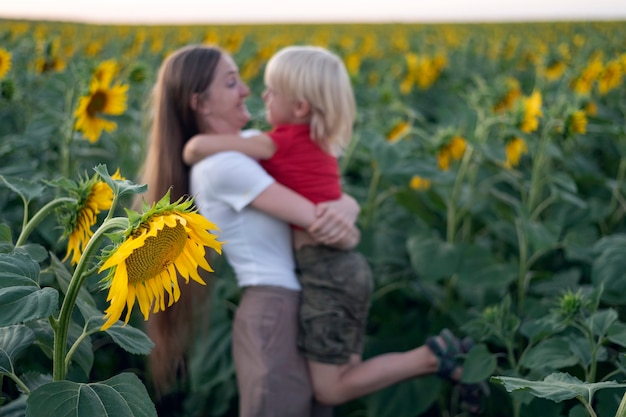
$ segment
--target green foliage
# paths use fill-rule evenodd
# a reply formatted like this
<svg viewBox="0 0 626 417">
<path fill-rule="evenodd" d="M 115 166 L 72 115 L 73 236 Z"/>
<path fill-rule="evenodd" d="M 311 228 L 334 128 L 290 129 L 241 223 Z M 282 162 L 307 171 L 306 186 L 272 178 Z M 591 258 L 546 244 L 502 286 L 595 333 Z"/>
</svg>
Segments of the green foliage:
<svg viewBox="0 0 626 417">
<path fill-rule="evenodd" d="M 115 27 L 53 23 L 0 21 L 1 46 L 12 53 L 12 68 L 0 85 L 0 318 L 3 416 L 23 416 L 30 400 L 23 392 L 52 389 L 51 380 L 32 377 L 31 372 L 46 369 L 53 351 L 53 331 L 47 317 L 57 313 L 70 285 L 72 271 L 63 260 L 66 247 L 57 223 L 47 217 L 30 230 L 26 221 L 57 197 L 59 180 L 75 181 L 100 164 L 118 168 L 126 178 L 136 177 L 146 144 L 145 106 L 160 63 L 168 52 L 188 43 L 215 42 L 230 50 L 252 92 L 247 102 L 253 117 L 250 127 L 266 128 L 261 96 L 265 61 L 279 47 L 297 42 L 327 46 L 357 65 L 351 72 L 359 112 L 352 142 L 340 161 L 346 191 L 357 198 L 363 208 L 358 222 L 362 232 L 360 248 L 374 268 L 376 284 L 367 331 L 364 357 L 413 348 L 444 327 L 472 336 L 476 344 L 466 357 L 464 381 L 477 381 L 493 375 L 486 416 L 553 416 L 615 415 L 623 395 L 626 372 L 625 259 L 626 239 L 626 111 L 624 22 L 595 22 L 489 25 L 327 25 Z M 155 407 L 170 416 L 236 416 L 237 393 L 230 350 L 232 316 L 238 301 L 238 290 L 228 266 L 219 263 L 210 302 L 198 311 L 199 317 L 210 317 L 210 330 L 198 329 L 187 377 L 174 392 L 158 400 Z M 79 293 L 67 340 L 68 350 L 78 341 L 69 365 L 70 394 L 91 385 L 90 374 L 127 377 L 128 368 L 143 376 L 145 365 L 132 359 L 134 354 L 147 355 L 152 344 L 137 328 L 114 326 L 95 338 L 103 301 L 96 293 L 97 280 L 87 280 Z M 432 376 L 408 381 L 337 408 L 335 416 L 457 415 L 454 388 Z M 79 97 L 87 91 L 92 71 L 100 62 L 114 58 L 121 65 L 116 79 L 129 84 L 128 109 L 123 115 L 111 116 L 118 128 L 91 144 L 73 129 L 73 114 Z M 536 130 L 522 128 L 526 100 L 536 91 L 542 96 Z M 141 188 L 131 182 L 112 181 L 124 207 Z M 126 380 L 132 392 L 148 400 L 154 393 Z M 393 140 L 386 135 L 402 122 L 408 125 L 401 137 Z M 574 113 L 583 111 L 587 118 L 583 131 L 572 122 Z M 95 382 L 94 391 L 119 395 L 108 384 Z M 463 153 L 451 146 L 455 136 L 464 139 Z M 102 349 L 103 342 L 122 347 L 113 352 Z"/>
</svg>

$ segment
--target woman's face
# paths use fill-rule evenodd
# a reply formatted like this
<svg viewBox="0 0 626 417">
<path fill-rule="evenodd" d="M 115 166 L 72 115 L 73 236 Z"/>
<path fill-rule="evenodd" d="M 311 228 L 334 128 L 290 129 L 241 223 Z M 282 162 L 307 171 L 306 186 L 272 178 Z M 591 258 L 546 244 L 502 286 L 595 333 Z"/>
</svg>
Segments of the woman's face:
<svg viewBox="0 0 626 417">
<path fill-rule="evenodd" d="M 208 90 L 208 96 L 204 100 L 198 112 L 199 116 L 202 120 L 199 124 L 203 133 L 238 133 L 246 124 L 251 117 L 244 100 L 251 94 L 248 86 L 241 80 L 238 68 L 230 55 L 223 53 L 215 71 L 215 76 Z"/>
</svg>

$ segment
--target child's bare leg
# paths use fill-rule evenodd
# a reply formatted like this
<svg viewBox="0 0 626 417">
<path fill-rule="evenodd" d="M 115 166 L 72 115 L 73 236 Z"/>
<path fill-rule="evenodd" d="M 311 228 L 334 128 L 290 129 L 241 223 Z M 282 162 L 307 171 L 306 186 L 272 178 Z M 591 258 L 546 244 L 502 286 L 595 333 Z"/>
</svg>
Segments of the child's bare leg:
<svg viewBox="0 0 626 417">
<path fill-rule="evenodd" d="M 406 352 L 384 354 L 374 357 L 363 362 L 357 354 L 351 356 L 350 363 L 339 365 L 317 362 L 312 360 L 308 361 L 310 373 L 316 397 L 319 402 L 331 405 L 337 405 L 374 392 L 410 378 L 435 373 L 438 368 L 438 359 L 427 346 L 422 346 Z M 459 379 L 462 371 L 459 367 L 458 374 Z"/>
</svg>

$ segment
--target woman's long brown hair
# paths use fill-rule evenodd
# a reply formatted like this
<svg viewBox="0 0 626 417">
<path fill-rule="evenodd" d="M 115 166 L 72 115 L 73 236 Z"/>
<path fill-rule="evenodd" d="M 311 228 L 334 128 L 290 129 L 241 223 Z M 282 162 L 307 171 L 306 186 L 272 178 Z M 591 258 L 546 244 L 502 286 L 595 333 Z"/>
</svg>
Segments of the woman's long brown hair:
<svg viewBox="0 0 626 417">
<path fill-rule="evenodd" d="M 219 48 L 197 45 L 190 45 L 177 50 L 166 58 L 159 69 L 158 76 L 152 92 L 149 115 L 151 126 L 146 157 L 141 172 L 141 183 L 147 185 L 147 192 L 137 198 L 134 204 L 138 209 L 144 201 L 151 204 L 161 199 L 169 189 L 172 202 L 189 194 L 189 178 L 190 169 L 182 160 L 183 145 L 194 135 L 199 133 L 195 114 L 191 107 L 192 94 L 206 92 L 214 78 L 215 69 L 223 53 Z M 177 380 L 185 371 L 185 354 L 188 350 L 193 324 L 193 306 L 196 301 L 208 302 L 209 298 L 206 291 L 199 291 L 195 283 L 185 284 L 179 276 L 181 295 L 179 300 L 164 311 L 151 315 L 147 324 L 147 334 L 155 344 L 149 359 L 150 371 L 155 391 L 159 396 L 170 390 Z"/>
</svg>

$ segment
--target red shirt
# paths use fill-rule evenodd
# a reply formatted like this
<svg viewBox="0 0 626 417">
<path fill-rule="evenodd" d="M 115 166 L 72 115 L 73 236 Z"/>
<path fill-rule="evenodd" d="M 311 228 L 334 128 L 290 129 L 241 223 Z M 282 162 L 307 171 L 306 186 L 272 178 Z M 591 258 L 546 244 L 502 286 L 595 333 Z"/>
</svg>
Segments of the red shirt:
<svg viewBox="0 0 626 417">
<path fill-rule="evenodd" d="M 338 162 L 335 157 L 327 153 L 310 138 L 310 127 L 307 123 L 302 125 L 288 125 L 278 126 L 268 133 L 276 145 L 276 151 L 270 159 L 261 161 L 261 165 L 275 180 L 315 203 L 337 199 L 342 195 Z"/>
</svg>

